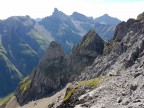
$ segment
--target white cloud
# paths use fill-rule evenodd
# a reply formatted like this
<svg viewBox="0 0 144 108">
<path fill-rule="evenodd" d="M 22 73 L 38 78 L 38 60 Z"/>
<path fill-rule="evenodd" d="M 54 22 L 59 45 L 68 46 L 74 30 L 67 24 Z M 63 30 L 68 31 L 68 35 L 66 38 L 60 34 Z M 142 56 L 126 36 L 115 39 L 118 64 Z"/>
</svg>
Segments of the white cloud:
<svg viewBox="0 0 144 108">
<path fill-rule="evenodd" d="M 84 14 L 88 16 L 90 16 L 97 17 L 106 13 L 114 17 L 117 17 L 122 20 L 126 20 L 130 17 L 134 18 L 140 13 L 143 11 L 144 3 L 143 1 L 139 2 L 125 2 L 127 3 L 119 2 L 110 2 L 106 2 L 106 0 L 0 0 L 0 19 L 2 19 L 6 18 L 10 16 L 27 15 L 29 15 L 34 18 L 43 17 L 45 17 L 51 15 L 55 7 L 67 14 L 72 14 L 72 12 L 76 11 Z"/>
</svg>

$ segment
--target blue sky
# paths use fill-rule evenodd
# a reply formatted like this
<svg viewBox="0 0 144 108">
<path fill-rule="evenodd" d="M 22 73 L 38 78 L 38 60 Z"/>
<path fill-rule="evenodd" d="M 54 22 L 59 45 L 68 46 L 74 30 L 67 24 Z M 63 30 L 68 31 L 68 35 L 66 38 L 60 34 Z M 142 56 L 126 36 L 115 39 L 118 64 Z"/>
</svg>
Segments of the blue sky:
<svg viewBox="0 0 144 108">
<path fill-rule="evenodd" d="M 54 9 L 54 8 L 58 8 L 61 12 L 62 11 L 68 15 L 72 14 L 75 10 L 76 11 L 85 15 L 94 17 L 94 18 L 102 15 L 106 13 L 110 15 L 111 16 L 116 17 L 122 20 L 126 20 L 125 21 L 129 18 L 136 18 L 136 16 L 140 13 L 144 11 L 144 0 L 0 0 L 0 19 L 4 19 L 11 16 L 28 15 L 33 18 L 42 18 L 51 15 Z"/>
</svg>

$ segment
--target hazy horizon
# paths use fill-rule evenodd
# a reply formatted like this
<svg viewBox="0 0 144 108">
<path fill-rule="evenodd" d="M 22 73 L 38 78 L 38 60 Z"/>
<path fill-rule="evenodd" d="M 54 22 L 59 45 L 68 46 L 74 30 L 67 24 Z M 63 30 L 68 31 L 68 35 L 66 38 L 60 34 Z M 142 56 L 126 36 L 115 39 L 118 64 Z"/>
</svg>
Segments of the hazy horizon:
<svg viewBox="0 0 144 108">
<path fill-rule="evenodd" d="M 0 19 L 5 19 L 12 16 L 23 16 L 28 15 L 32 18 L 43 18 L 52 15 L 54 8 L 56 8 L 61 11 L 68 15 L 70 15 L 74 12 L 77 12 L 85 15 L 91 17 L 95 18 L 103 15 L 106 14 L 124 21 L 128 20 L 130 18 L 136 18 L 138 14 L 142 13 L 143 12 L 144 2 L 143 0 L 84 0 L 76 0 L 78 1 L 70 0 L 58 0 L 60 1 L 52 0 L 14 0 L 12 1 L 6 0 L 2 1 L 1 0 L 0 9 Z"/>
</svg>

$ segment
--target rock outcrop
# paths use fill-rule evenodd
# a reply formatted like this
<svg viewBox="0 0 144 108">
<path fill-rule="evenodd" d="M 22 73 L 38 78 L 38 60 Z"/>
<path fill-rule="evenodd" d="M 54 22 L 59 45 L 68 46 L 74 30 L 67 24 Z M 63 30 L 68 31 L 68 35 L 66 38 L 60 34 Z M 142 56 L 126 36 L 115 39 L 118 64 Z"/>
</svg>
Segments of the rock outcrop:
<svg viewBox="0 0 144 108">
<path fill-rule="evenodd" d="M 114 35 L 114 40 L 120 42 L 125 35 L 126 35 L 128 31 L 131 26 L 135 21 L 134 19 L 130 19 L 126 22 L 122 22 L 116 26 L 116 29 Z"/>
<path fill-rule="evenodd" d="M 63 49 L 62 49 L 60 45 L 53 41 L 53 42 L 50 43 L 49 47 L 46 52 L 46 53 L 42 59 L 41 60 L 37 68 L 34 69 L 29 79 L 23 84 L 25 84 L 30 81 L 31 81 L 29 89 L 25 90 L 25 92 L 23 92 L 23 90 L 21 88 L 22 85 L 20 83 L 19 85 L 15 93 L 17 93 L 16 94 L 18 101 L 21 105 L 28 102 L 29 101 L 33 99 L 35 99 L 34 100 L 44 96 L 45 95 L 50 94 L 62 86 L 64 86 L 67 82 L 68 77 L 66 76 L 67 68 L 66 69 L 67 62 L 67 58 L 65 54 Z"/>
<path fill-rule="evenodd" d="M 70 70 L 72 79 L 73 81 L 73 78 L 80 75 L 81 71 L 85 70 L 84 69 L 84 67 L 90 66 L 94 61 L 97 57 L 103 54 L 104 44 L 104 42 L 100 37 L 94 30 L 90 30 L 84 37 L 80 43 L 75 47 L 74 47 L 71 55 L 70 56 L 71 61 L 70 66 Z"/>
</svg>

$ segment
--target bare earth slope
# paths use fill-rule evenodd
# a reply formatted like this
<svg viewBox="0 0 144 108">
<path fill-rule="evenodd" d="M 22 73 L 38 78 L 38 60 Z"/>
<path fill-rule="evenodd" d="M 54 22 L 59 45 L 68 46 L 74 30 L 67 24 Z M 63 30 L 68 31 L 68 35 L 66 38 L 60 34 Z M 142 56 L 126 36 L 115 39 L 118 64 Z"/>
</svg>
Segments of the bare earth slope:
<svg viewBox="0 0 144 108">
<path fill-rule="evenodd" d="M 48 108 L 48 106 L 54 102 L 58 101 L 60 103 L 56 104 L 58 105 L 62 102 L 65 95 L 66 89 L 72 84 L 68 83 L 66 87 L 59 91 L 55 94 L 49 97 L 44 98 L 34 101 L 32 101 L 27 104 L 23 106 L 20 106 L 18 102 L 17 101 L 15 96 L 14 95 L 5 107 L 6 108 Z"/>
</svg>

